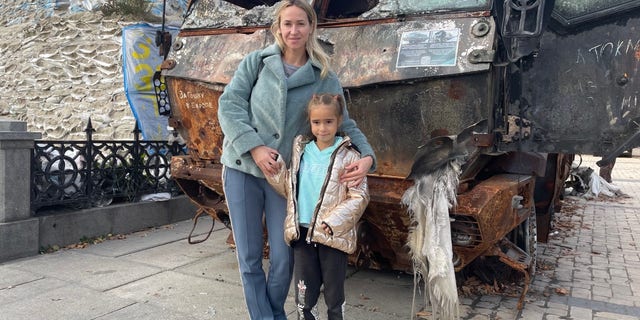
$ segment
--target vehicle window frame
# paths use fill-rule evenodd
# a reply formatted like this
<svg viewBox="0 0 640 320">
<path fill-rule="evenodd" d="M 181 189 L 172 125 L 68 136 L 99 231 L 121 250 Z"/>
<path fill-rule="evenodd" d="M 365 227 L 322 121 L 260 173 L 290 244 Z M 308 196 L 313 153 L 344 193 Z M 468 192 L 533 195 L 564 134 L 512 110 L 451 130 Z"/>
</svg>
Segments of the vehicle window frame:
<svg viewBox="0 0 640 320">
<path fill-rule="evenodd" d="M 635 0 L 606 0 L 605 8 L 595 8 L 599 4 L 598 0 L 584 0 L 587 1 L 592 1 L 591 6 L 587 4 L 581 11 L 577 11 L 569 17 L 570 12 L 563 11 L 561 7 L 564 1 L 570 5 L 574 0 L 556 0 L 552 14 L 552 18 L 562 25 L 564 27 L 571 27 L 581 25 L 585 23 L 603 19 L 626 11 L 640 9 L 640 3 Z"/>
</svg>

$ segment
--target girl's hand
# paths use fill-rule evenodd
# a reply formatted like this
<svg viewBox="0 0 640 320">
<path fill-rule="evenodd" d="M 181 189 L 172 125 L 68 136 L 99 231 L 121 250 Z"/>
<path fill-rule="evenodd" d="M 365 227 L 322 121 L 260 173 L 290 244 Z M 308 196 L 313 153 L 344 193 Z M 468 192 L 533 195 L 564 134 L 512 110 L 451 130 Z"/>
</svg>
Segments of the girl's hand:
<svg viewBox="0 0 640 320">
<path fill-rule="evenodd" d="M 345 171 L 340 178 L 340 182 L 344 183 L 348 183 L 348 186 L 351 187 L 358 186 L 363 180 L 366 176 L 368 172 L 373 164 L 373 159 L 371 156 L 367 156 L 350 164 L 345 167 Z"/>
<path fill-rule="evenodd" d="M 332 236 L 333 234 L 331 227 L 329 226 L 324 222 L 322 222 L 321 227 L 322 227 L 324 232 L 325 232 L 325 234 Z"/>
<path fill-rule="evenodd" d="M 280 168 L 280 164 L 276 161 L 279 155 L 278 151 L 272 148 L 263 145 L 254 148 L 250 150 L 251 155 L 253 159 L 265 176 L 273 176 L 278 172 Z"/>
</svg>

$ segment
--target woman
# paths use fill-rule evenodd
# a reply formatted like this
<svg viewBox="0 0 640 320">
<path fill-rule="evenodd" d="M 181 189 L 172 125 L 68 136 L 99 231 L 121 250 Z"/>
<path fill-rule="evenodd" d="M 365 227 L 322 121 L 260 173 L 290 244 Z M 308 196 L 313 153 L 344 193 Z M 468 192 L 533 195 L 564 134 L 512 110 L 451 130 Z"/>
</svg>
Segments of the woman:
<svg viewBox="0 0 640 320">
<path fill-rule="evenodd" d="M 230 215 L 245 298 L 251 319 L 286 319 L 284 305 L 290 284 L 292 271 L 292 252 L 283 239 L 285 213 L 285 200 L 266 182 L 265 175 L 274 175 L 280 167 L 276 160 L 278 153 L 287 164 L 290 160 L 293 140 L 296 135 L 309 131 L 309 125 L 306 120 L 306 104 L 315 92 L 325 92 L 343 95 L 342 88 L 336 75 L 329 70 L 329 59 L 316 40 L 317 18 L 312 7 L 305 0 L 284 0 L 277 6 L 271 30 L 277 43 L 249 54 L 242 60 L 232 79 L 219 99 L 218 117 L 224 136 L 222 162 L 224 166 L 224 191 Z M 374 156 L 372 148 L 345 109 L 341 130 L 351 137 L 353 143 L 362 154 L 362 159 L 347 167 L 340 181 L 353 185 L 359 185 L 366 175 L 374 166 Z M 263 215 L 267 227 L 270 257 L 269 273 L 265 276 L 262 267 L 263 227 Z"/>
</svg>

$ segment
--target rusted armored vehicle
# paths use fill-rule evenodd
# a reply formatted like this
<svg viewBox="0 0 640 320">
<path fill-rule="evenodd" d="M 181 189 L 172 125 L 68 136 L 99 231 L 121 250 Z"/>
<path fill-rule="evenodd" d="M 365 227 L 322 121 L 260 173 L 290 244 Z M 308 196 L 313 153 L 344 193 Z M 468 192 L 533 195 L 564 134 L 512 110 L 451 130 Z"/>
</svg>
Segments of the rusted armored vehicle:
<svg viewBox="0 0 640 320">
<path fill-rule="evenodd" d="M 637 78 L 640 59 L 640 4 L 636 1 L 614 0 L 555 0 L 473 0 L 453 1 L 431 0 L 317 0 L 312 3 L 319 16 L 319 38 L 332 57 L 332 65 L 344 87 L 349 111 L 369 140 L 377 155 L 378 169 L 368 177 L 371 200 L 359 227 L 359 248 L 350 261 L 360 267 L 410 271 L 412 266 L 406 242 L 411 223 L 406 208 L 401 205 L 401 196 L 413 183 L 409 177 L 418 150 L 428 155 L 431 138 L 443 135 L 464 136 L 473 147 L 463 168 L 457 192 L 457 204 L 450 212 L 455 271 L 460 271 L 479 257 L 493 257 L 528 276 L 534 267 L 536 242 L 546 240 L 574 154 L 601 154 L 605 161 L 638 144 L 638 122 L 640 115 Z M 274 42 L 268 29 L 275 0 L 200 0 L 191 2 L 185 21 L 161 68 L 166 91 L 161 109 L 170 114 L 169 122 L 187 141 L 189 154 L 172 159 L 171 172 L 188 196 L 206 212 L 223 221 L 228 220 L 221 180 L 222 133 L 217 120 L 217 101 L 244 55 Z"/>
</svg>

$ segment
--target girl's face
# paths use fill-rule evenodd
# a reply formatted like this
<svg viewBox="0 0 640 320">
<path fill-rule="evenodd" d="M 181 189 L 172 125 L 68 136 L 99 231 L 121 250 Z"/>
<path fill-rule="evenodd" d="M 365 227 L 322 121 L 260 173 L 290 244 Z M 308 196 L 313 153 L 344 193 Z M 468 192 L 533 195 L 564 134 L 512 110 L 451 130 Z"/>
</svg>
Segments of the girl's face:
<svg viewBox="0 0 640 320">
<path fill-rule="evenodd" d="M 320 150 L 332 146 L 341 121 L 340 117 L 336 113 L 335 106 L 319 104 L 309 108 L 309 119 L 312 133 L 316 138 L 316 144 Z"/>
<path fill-rule="evenodd" d="M 295 50 L 305 49 L 309 36 L 312 30 L 309 21 L 309 19 L 304 10 L 296 6 L 290 6 L 281 11 L 280 18 L 279 31 L 287 48 Z"/>
</svg>

